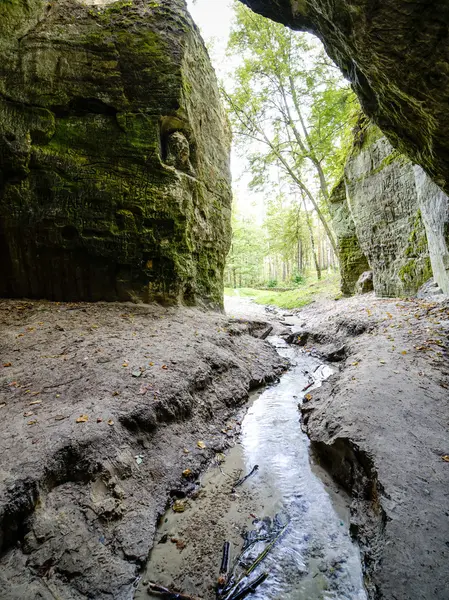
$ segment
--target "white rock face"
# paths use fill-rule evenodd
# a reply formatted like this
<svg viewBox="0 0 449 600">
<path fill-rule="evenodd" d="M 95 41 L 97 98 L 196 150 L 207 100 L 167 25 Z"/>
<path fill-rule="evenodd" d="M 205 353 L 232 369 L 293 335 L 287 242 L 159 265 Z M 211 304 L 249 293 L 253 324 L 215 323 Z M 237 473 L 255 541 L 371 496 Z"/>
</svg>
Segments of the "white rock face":
<svg viewBox="0 0 449 600">
<path fill-rule="evenodd" d="M 428 244 L 434 279 L 438 284 L 444 294 L 449 295 L 449 200 L 447 195 L 431 180 L 420 166 L 414 165 L 414 171 L 417 193 L 422 216 L 426 231 Z"/>
<path fill-rule="evenodd" d="M 414 295 L 420 287 L 431 275 L 425 229 L 421 218 L 413 165 L 408 159 L 399 155 L 381 134 L 374 129 L 368 131 L 361 148 L 355 150 L 348 160 L 345 171 L 346 189 L 348 205 L 354 222 L 359 243 L 374 273 L 374 289 L 377 295 L 388 297 Z"/>
</svg>

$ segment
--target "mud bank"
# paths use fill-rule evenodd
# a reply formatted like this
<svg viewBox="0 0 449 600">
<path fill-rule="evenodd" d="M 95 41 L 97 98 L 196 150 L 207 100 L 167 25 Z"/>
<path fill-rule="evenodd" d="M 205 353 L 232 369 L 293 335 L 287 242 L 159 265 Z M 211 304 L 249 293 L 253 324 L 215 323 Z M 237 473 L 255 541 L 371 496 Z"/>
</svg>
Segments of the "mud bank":
<svg viewBox="0 0 449 600">
<path fill-rule="evenodd" d="M 268 343 L 256 338 L 266 330 L 266 323 L 253 323 L 201 311 L 126 304 L 68 304 L 2 301 L 0 305 L 1 340 L 0 353 L 0 598 L 5 599 L 29 599 L 132 598 L 136 580 L 152 546 L 158 516 L 163 514 L 169 495 L 185 493 L 190 484 L 181 474 L 188 467 L 194 476 L 200 473 L 215 455 L 229 447 L 240 427 L 233 415 L 247 399 L 249 390 L 278 377 L 287 364 Z"/>
<path fill-rule="evenodd" d="M 448 561 L 449 557 L 449 356 L 449 306 L 447 302 L 434 303 L 417 300 L 381 300 L 368 296 L 311 306 L 298 313 L 303 323 L 290 340 L 301 345 L 306 351 L 327 357 L 338 369 L 336 374 L 306 398 L 302 406 L 303 426 L 312 441 L 312 448 L 319 460 L 346 489 L 352 497 L 351 528 L 361 547 L 368 591 L 371 599 L 400 600 L 447 600 L 449 587 Z"/>
</svg>

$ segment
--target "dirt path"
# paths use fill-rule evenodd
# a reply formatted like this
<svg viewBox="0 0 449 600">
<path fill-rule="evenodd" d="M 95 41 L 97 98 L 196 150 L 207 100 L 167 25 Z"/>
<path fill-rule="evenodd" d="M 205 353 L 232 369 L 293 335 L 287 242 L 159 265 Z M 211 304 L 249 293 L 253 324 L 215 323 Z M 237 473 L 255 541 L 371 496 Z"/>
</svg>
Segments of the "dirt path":
<svg viewBox="0 0 449 600">
<path fill-rule="evenodd" d="M 164 510 L 171 490 L 189 486 L 181 474 L 187 466 L 198 475 L 213 457 L 230 445 L 239 426 L 231 417 L 248 398 L 248 390 L 278 376 L 286 364 L 267 343 L 255 338 L 267 329 L 266 323 L 251 323 L 201 311 L 126 304 L 66 304 L 4 301 L 0 303 L 1 342 L 0 351 L 0 596 L 3 600 L 103 598 L 124 600 L 133 596 L 133 585 L 153 543 L 157 518 Z"/>
</svg>

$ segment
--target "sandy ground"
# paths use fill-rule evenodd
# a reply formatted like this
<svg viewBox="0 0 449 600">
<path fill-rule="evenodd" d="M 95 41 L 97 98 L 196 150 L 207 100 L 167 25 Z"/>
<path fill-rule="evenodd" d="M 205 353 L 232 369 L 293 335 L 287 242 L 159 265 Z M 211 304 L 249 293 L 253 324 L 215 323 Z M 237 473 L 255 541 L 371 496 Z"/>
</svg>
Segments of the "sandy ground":
<svg viewBox="0 0 449 600">
<path fill-rule="evenodd" d="M 126 304 L 68 304 L 4 301 L 0 303 L 1 342 L 0 354 L 0 596 L 3 600 L 103 598 L 124 600 L 133 596 L 135 583 L 152 545 L 158 516 L 163 513 L 170 493 L 188 489 L 190 484 L 181 474 L 188 467 L 197 476 L 213 457 L 231 444 L 238 425 L 229 419 L 248 398 L 248 390 L 279 376 L 286 364 L 267 343 L 256 338 L 267 329 L 266 323 L 249 323 L 217 314 L 190 310 Z"/>
<path fill-rule="evenodd" d="M 217 455 L 232 445 L 239 429 L 236 413 L 247 401 L 249 389 L 280 374 L 284 364 L 269 345 L 255 338 L 263 333 L 274 313 L 234 299 L 228 307 L 230 317 L 191 310 L 116 304 L 80 305 L 3 301 L 0 305 L 1 340 L 0 353 L 0 599 L 29 599 L 132 598 L 138 576 L 152 546 L 158 516 L 163 514 L 168 498 L 188 493 L 192 482 L 181 474 L 188 467 L 194 480 Z M 317 456 L 352 496 L 352 531 L 361 544 L 370 598 L 389 600 L 449 600 L 449 513 L 449 427 L 448 304 L 419 300 L 383 300 L 368 296 L 316 304 L 281 319 L 296 332 L 289 340 L 333 362 L 338 372 L 302 404 L 303 420 Z M 248 315 L 260 323 L 247 324 Z M 186 532 L 176 532 L 183 541 Z"/>
<path fill-rule="evenodd" d="M 306 350 L 340 360 L 338 373 L 330 379 L 303 404 L 303 419 L 317 455 L 352 495 L 353 531 L 361 543 L 367 572 L 367 582 L 371 597 L 389 600 L 448 600 L 449 594 L 449 308 L 448 302 L 437 303 L 420 300 L 380 300 L 369 295 L 305 308 L 298 314 L 304 323 L 296 337 Z"/>
</svg>

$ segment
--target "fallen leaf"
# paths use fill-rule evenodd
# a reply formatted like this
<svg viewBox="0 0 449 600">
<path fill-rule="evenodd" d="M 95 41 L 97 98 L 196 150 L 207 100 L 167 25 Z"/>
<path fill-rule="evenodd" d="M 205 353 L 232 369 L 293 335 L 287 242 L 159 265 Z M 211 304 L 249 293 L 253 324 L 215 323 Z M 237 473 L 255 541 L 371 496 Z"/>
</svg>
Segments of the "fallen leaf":
<svg viewBox="0 0 449 600">
<path fill-rule="evenodd" d="M 402 356 L 403 355 L 406 355 L 408 353 L 406 352 L 408 351 L 405 350 L 401 351 Z"/>
<path fill-rule="evenodd" d="M 168 368 L 168 366 L 166 365 L 162 365 L 162 367 L 161 368 L 165 370 L 169 369 Z"/>
<path fill-rule="evenodd" d="M 128 363 L 126 362 L 125 362 L 121 365 L 124 367 L 128 367 Z"/>
<path fill-rule="evenodd" d="M 108 425 L 112 426 L 114 425 L 114 421 L 111 419 L 110 418 L 107 422 Z"/>
<path fill-rule="evenodd" d="M 68 418 L 66 416 L 62 415 L 57 415 L 53 418 L 57 421 L 60 421 L 66 419 L 64 418 Z"/>
<path fill-rule="evenodd" d="M 29 405 L 37 405 L 42 403 L 42 400 L 37 400 L 30 402 Z"/>
<path fill-rule="evenodd" d="M 312 399 L 312 395 L 309 393 L 304 396 L 304 400 L 309 401 Z"/>
<path fill-rule="evenodd" d="M 176 548 L 181 551 L 186 548 L 186 544 L 184 541 L 176 539 L 177 540 L 173 539 L 171 540 L 176 544 Z"/>
<path fill-rule="evenodd" d="M 189 477 L 191 474 L 192 473 L 190 469 L 185 469 L 182 473 L 183 477 Z"/>
<path fill-rule="evenodd" d="M 79 415 L 81 416 L 76 419 L 76 423 L 83 423 L 88 421 L 88 416 L 83 414 L 84 415 Z"/>
<path fill-rule="evenodd" d="M 185 502 L 181 500 L 176 500 L 173 505 L 172 508 L 174 512 L 184 512 L 185 510 Z"/>
<path fill-rule="evenodd" d="M 393 317 L 391 313 L 388 312 L 386 313 L 389 319 L 392 319 Z"/>
<path fill-rule="evenodd" d="M 444 455 L 441 457 L 443 461 L 448 462 L 449 462 L 449 455 Z"/>
<path fill-rule="evenodd" d="M 153 362 L 149 362 L 149 366 L 154 366 L 154 363 Z"/>
<path fill-rule="evenodd" d="M 197 447 L 201 449 L 205 449 L 206 447 L 206 445 L 203 440 L 202 442 L 201 440 L 197 442 Z"/>
<path fill-rule="evenodd" d="M 24 417 L 29 417 L 33 415 L 34 413 L 31 411 L 26 412 L 24 413 Z"/>
<path fill-rule="evenodd" d="M 102 418 L 98 417 L 96 421 L 98 422 L 96 423 L 100 423 L 104 420 Z"/>
<path fill-rule="evenodd" d="M 28 422 L 27 425 L 33 425 L 37 424 L 37 420 L 32 420 Z"/>
<path fill-rule="evenodd" d="M 187 454 L 190 452 L 187 448 L 184 448 L 183 451 L 186 455 Z"/>
<path fill-rule="evenodd" d="M 356 362 L 352 362 L 351 365 L 353 366 L 357 366 L 359 363 L 359 361 L 354 361 Z"/>
<path fill-rule="evenodd" d="M 379 364 L 386 364 L 386 361 L 382 360 L 378 361 L 381 363 Z"/>
<path fill-rule="evenodd" d="M 219 463 L 219 464 L 224 462 L 226 458 L 224 454 L 222 453 L 217 453 L 215 457 L 216 462 Z"/>
<path fill-rule="evenodd" d="M 135 378 L 141 377 L 142 373 L 143 372 L 139 370 L 137 371 L 133 371 L 132 373 L 132 377 L 137 377 Z"/>
<path fill-rule="evenodd" d="M 12 365 L 12 363 L 10 362 L 6 362 L 8 363 L 4 363 L 3 366 L 3 367 L 7 368 L 5 367 L 11 367 Z"/>
<path fill-rule="evenodd" d="M 118 396 L 119 394 L 119 392 L 118 391 L 114 391 L 112 394 L 112 396 Z"/>
<path fill-rule="evenodd" d="M 0 408 L 2 408 L 6 406 L 6 403 L 2 402 L 4 403 L 0 403 Z"/>
</svg>

